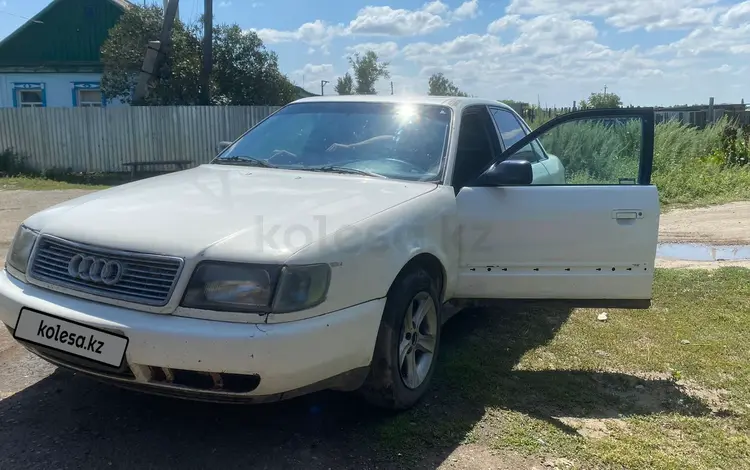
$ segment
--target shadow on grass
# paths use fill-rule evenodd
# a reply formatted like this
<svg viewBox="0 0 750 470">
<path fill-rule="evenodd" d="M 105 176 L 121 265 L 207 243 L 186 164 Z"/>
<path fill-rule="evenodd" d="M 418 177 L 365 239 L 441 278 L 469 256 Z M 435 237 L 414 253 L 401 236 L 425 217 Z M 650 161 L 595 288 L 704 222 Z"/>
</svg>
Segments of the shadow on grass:
<svg viewBox="0 0 750 470">
<path fill-rule="evenodd" d="M 560 417 L 610 417 L 620 415 L 645 415 L 668 410 L 690 415 L 710 414 L 706 405 L 687 396 L 669 381 L 648 381 L 624 374 L 556 370 L 536 371 L 512 370 L 526 352 L 548 342 L 570 315 L 568 310 L 530 309 L 485 312 L 477 310 L 464 312 L 446 324 L 440 366 L 434 389 L 422 403 L 409 412 L 394 414 L 368 408 L 350 394 L 321 393 L 279 404 L 260 406 L 215 405 L 156 397 L 125 391 L 61 371 L 0 402 L 0 467 L 47 468 L 374 468 L 437 468 L 473 429 L 489 408 L 513 411 L 550 423 L 567 433 L 575 432 L 560 421 Z M 636 384 L 644 385 L 637 393 L 632 393 Z"/>
</svg>

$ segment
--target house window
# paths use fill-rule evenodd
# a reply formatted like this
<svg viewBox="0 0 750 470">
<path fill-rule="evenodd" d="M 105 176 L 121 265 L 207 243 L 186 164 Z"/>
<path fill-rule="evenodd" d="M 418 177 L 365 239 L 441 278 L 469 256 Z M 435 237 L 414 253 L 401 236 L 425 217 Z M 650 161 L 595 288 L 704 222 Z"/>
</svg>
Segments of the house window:
<svg viewBox="0 0 750 470">
<path fill-rule="evenodd" d="M 73 106 L 78 107 L 104 107 L 106 102 L 105 103 L 99 82 L 73 82 Z"/>
<path fill-rule="evenodd" d="M 14 83 L 13 92 L 13 99 L 14 107 L 19 107 L 23 108 L 28 107 L 46 107 L 46 95 L 44 85 L 43 83 Z"/>
<path fill-rule="evenodd" d="M 100 90 L 88 90 L 81 89 L 77 90 L 78 96 L 78 106 L 83 107 L 102 107 L 102 94 Z"/>
</svg>

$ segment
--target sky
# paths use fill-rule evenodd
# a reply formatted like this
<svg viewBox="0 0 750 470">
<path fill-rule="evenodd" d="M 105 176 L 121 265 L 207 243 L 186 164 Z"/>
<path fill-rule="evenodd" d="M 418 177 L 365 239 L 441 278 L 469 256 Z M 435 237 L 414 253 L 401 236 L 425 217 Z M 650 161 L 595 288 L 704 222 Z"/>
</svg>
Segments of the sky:
<svg viewBox="0 0 750 470">
<path fill-rule="evenodd" d="M 381 60 L 389 62 L 390 78 L 377 83 L 378 93 L 390 94 L 392 81 L 394 94 L 426 94 L 429 75 L 440 71 L 468 94 L 491 99 L 512 99 L 552 106 L 569 106 L 595 92 L 617 92 L 625 104 L 659 106 L 706 103 L 711 96 L 719 103 L 750 99 L 750 0 L 431 0 L 214 0 L 215 23 L 236 23 L 245 30 L 257 32 L 268 48 L 277 52 L 281 70 L 298 85 L 320 94 L 320 80 L 329 80 L 324 92 L 331 95 L 336 78 L 347 72 L 349 55 L 371 49 L 377 52 Z M 49 0 L 0 0 L 0 36 L 4 37 L 48 4 Z M 181 0 L 179 14 L 183 21 L 197 21 L 203 11 L 203 0 Z M 136 3 L 162 3 L 158 0 L 130 0 Z"/>
</svg>

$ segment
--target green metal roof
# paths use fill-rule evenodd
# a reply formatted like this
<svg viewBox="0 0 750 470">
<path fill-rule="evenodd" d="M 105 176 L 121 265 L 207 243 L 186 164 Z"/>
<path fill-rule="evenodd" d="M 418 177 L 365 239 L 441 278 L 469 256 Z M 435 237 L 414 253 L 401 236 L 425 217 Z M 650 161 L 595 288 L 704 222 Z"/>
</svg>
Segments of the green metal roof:
<svg viewBox="0 0 750 470">
<path fill-rule="evenodd" d="M 100 49 L 107 37 L 109 29 L 115 25 L 124 11 L 130 4 L 124 0 L 53 0 L 48 6 L 3 40 L 0 44 L 0 69 L 25 69 L 62 71 L 101 70 Z"/>
</svg>

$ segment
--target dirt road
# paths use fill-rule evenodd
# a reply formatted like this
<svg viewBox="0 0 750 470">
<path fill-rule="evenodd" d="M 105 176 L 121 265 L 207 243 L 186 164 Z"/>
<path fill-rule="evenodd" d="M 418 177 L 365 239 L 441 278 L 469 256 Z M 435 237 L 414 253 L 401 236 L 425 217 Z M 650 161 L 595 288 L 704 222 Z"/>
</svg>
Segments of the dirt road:
<svg viewBox="0 0 750 470">
<path fill-rule="evenodd" d="M 716 247 L 731 246 L 737 247 L 750 246 L 750 201 L 743 201 L 717 206 L 703 208 L 674 210 L 662 215 L 660 221 L 659 239 L 660 243 L 681 244 L 688 245 L 685 249 L 674 250 L 681 254 L 696 254 L 699 259 L 702 253 L 690 246 Z M 662 255 L 657 258 L 657 266 L 667 268 L 715 268 L 723 266 L 731 266 L 750 267 L 750 260 L 744 259 L 721 261 L 703 261 L 689 260 L 670 258 Z"/>
<path fill-rule="evenodd" d="M 97 383 L 56 368 L 36 358 L 17 345 L 5 330 L 0 330 L 0 468 L 305 468 L 310 469 L 343 468 L 400 468 L 397 456 L 375 455 L 365 430 L 372 430 L 382 418 L 349 397 L 336 394 L 319 394 L 279 405 L 245 408 L 195 403 L 136 394 Z M 661 216 L 660 242 L 690 242 L 750 245 L 750 201 L 705 209 L 677 210 Z M 87 193 L 83 191 L 0 191 L 0 261 L 4 256 L 16 227 L 29 215 L 48 206 Z M 500 468 L 545 468 L 542 462 L 518 456 L 496 455 L 485 449 L 476 449 L 457 440 L 452 448 L 426 449 L 422 468 Z M 658 266 L 711 267 L 737 264 L 750 266 L 750 262 L 684 261 L 659 258 Z"/>
</svg>

